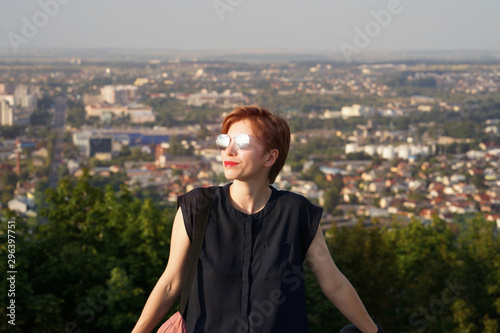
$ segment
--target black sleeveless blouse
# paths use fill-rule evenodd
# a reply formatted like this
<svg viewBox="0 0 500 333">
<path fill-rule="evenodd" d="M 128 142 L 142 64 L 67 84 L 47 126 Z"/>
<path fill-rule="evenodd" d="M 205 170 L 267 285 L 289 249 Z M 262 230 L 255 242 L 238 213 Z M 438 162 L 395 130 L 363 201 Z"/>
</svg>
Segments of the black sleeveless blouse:
<svg viewBox="0 0 500 333">
<path fill-rule="evenodd" d="M 186 323 L 188 332 L 223 333 L 264 332 L 309 332 L 306 309 L 305 290 L 302 266 L 307 251 L 316 233 L 322 214 L 322 208 L 315 206 L 303 196 L 287 191 L 279 191 L 272 187 L 272 194 L 266 206 L 259 212 L 249 215 L 235 209 L 231 204 L 229 198 L 229 188 L 231 183 L 221 187 L 217 186 L 209 188 L 212 204 L 203 246 L 189 298 Z M 204 198 L 201 189 L 196 189 L 178 197 L 178 204 L 181 208 L 188 236 L 192 240 L 195 220 Z"/>
</svg>

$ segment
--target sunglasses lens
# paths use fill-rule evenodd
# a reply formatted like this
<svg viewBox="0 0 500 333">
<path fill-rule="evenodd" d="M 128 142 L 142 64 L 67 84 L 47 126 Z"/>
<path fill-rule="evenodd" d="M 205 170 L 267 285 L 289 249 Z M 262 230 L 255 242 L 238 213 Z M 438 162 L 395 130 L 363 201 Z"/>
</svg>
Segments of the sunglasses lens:
<svg viewBox="0 0 500 333">
<path fill-rule="evenodd" d="M 241 150 L 248 148 L 250 141 L 250 137 L 246 134 L 240 134 L 235 137 L 235 144 L 238 149 L 243 149 Z M 220 150 L 224 150 L 229 146 L 231 141 L 231 137 L 229 135 L 225 134 L 221 134 L 217 137 L 216 141 L 216 145 Z"/>
<path fill-rule="evenodd" d="M 222 134 L 218 136 L 216 140 L 216 145 L 219 149 L 223 150 L 227 148 L 228 147 L 230 142 L 230 138 L 229 136 L 225 134 Z"/>
<path fill-rule="evenodd" d="M 250 139 L 248 135 L 246 134 L 240 134 L 234 139 L 236 140 L 235 142 L 236 146 L 240 149 L 246 149 L 249 145 Z"/>
</svg>

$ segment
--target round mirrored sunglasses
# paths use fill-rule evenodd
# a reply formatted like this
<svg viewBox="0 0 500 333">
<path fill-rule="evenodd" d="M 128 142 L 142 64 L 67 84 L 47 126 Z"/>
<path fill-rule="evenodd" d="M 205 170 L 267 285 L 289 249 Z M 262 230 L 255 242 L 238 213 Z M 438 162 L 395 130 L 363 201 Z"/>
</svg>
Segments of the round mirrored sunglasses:
<svg viewBox="0 0 500 333">
<path fill-rule="evenodd" d="M 245 149 L 249 146 L 250 140 L 250 136 L 247 134 L 239 134 L 236 136 L 232 137 L 226 134 L 219 134 L 216 140 L 216 145 L 220 150 L 224 150 L 230 145 L 232 138 L 234 138 L 236 147 L 241 150 Z"/>
</svg>

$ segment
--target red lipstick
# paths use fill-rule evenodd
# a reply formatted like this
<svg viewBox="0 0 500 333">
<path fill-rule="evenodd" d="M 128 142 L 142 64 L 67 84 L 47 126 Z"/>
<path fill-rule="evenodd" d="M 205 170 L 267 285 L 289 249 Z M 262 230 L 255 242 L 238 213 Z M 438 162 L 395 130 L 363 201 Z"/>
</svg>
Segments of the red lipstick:
<svg viewBox="0 0 500 333">
<path fill-rule="evenodd" d="M 233 167 L 239 164 L 240 163 L 238 163 L 231 161 L 225 161 L 224 164 L 225 167 Z"/>
</svg>

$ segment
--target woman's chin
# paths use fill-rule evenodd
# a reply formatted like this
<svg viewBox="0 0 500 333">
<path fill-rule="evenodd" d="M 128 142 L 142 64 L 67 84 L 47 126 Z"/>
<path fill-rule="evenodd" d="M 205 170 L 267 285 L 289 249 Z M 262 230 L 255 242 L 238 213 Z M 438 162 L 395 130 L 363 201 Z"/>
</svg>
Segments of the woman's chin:
<svg viewBox="0 0 500 333">
<path fill-rule="evenodd" d="M 226 179 L 229 180 L 234 180 L 236 177 L 231 172 L 225 171 L 224 174 Z"/>
</svg>

